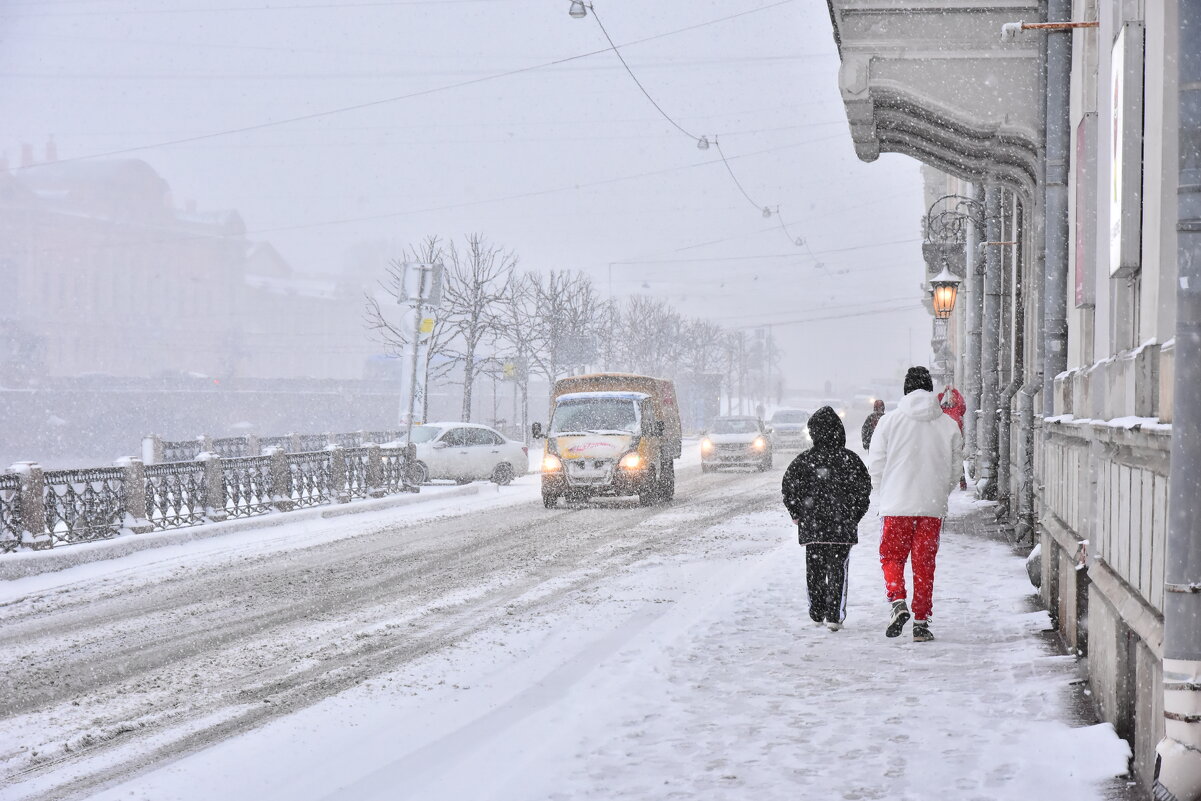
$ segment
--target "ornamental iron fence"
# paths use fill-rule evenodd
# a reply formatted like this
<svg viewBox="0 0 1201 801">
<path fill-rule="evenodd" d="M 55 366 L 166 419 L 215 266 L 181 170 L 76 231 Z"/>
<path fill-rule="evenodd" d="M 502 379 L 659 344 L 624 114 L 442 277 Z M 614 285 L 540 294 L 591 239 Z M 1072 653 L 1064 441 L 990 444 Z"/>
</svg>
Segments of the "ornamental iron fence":
<svg viewBox="0 0 1201 801">
<path fill-rule="evenodd" d="M 406 449 L 369 443 L 372 438 L 395 442 L 401 433 L 385 431 L 335 435 L 317 434 L 212 439 L 202 436 L 193 441 L 167 442 L 148 436 L 142 453 L 155 461 L 149 465 L 138 459 L 122 459 L 115 467 L 46 471 L 34 463 L 24 463 L 12 473 L 0 474 L 0 554 L 27 548 L 41 549 L 156 530 L 162 531 L 226 520 L 419 490 L 409 479 L 411 454 Z M 272 448 L 267 455 L 224 456 L 228 453 L 254 453 Z M 338 442 L 368 444 L 339 447 Z M 169 454 L 177 460 L 161 462 Z"/>
<path fill-rule="evenodd" d="M 344 448 L 340 453 L 343 460 L 344 489 L 349 498 L 367 498 L 371 490 L 371 472 L 372 452 L 375 448 Z"/>
<path fill-rule="evenodd" d="M 154 529 L 163 530 L 191 526 L 205 522 L 206 516 L 207 483 L 204 463 L 193 461 L 144 466 L 146 518 Z"/>
<path fill-rule="evenodd" d="M 125 471 L 121 468 L 89 468 L 76 470 L 49 471 L 44 473 L 44 504 L 46 529 L 52 545 L 91 541 L 116 536 L 123 526 L 125 512 L 124 495 Z"/>
<path fill-rule="evenodd" d="M 219 460 L 222 478 L 222 500 L 221 507 L 228 517 L 248 517 L 267 513 L 271 511 L 273 502 L 271 465 L 269 456 L 253 456 Z"/>
<path fill-rule="evenodd" d="M 20 477 L 15 474 L 1 474 L 0 479 L 0 552 L 11 552 L 17 550 L 21 543 L 23 533 L 25 529 L 21 506 L 22 501 Z"/>
<path fill-rule="evenodd" d="M 330 450 L 290 454 L 286 454 L 288 468 L 286 498 L 296 507 L 307 507 L 330 503 L 333 492 L 332 470 L 333 454 Z"/>
<path fill-rule="evenodd" d="M 155 461 L 168 462 L 176 462 L 192 460 L 201 453 L 203 448 L 202 440 L 172 441 L 161 441 L 161 457 L 156 458 Z"/>
</svg>

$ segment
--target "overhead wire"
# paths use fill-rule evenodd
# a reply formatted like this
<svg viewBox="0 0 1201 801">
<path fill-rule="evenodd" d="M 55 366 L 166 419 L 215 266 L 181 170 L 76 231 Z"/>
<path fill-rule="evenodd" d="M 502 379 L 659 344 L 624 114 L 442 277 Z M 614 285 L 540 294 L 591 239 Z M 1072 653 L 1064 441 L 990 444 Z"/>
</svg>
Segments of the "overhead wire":
<svg viewBox="0 0 1201 801">
<path fill-rule="evenodd" d="M 104 158 L 262 130 L 318 119 L 390 104 L 527 73 L 609 52 L 617 47 L 613 46 L 475 78 L 394 96 L 278 119 L 184 137 L 56 160 L 55 164 L 69 163 L 100 158 Z M 793 2 L 793 0 L 780 0 L 771 4 L 743 11 L 625 43 L 621 47 L 632 46 L 724 22 Z M 28 170 L 46 166 L 40 163 L 14 169 Z"/>
</svg>

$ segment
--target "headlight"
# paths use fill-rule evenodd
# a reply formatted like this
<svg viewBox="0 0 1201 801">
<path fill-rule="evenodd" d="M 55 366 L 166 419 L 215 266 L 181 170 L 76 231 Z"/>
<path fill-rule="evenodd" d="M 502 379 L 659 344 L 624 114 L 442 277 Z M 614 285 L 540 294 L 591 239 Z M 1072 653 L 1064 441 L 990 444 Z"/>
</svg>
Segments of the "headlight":
<svg viewBox="0 0 1201 801">
<path fill-rule="evenodd" d="M 542 462 L 542 468 L 543 472 L 556 472 L 562 469 L 562 461 L 558 456 L 551 454 L 546 454 Z"/>
<path fill-rule="evenodd" d="M 714 446 L 712 442 L 708 439 L 703 439 L 700 444 L 702 452 L 709 452 L 713 450 Z"/>
<path fill-rule="evenodd" d="M 837 413 L 840 418 L 845 418 L 846 415 L 845 410 L 838 410 Z"/>
<path fill-rule="evenodd" d="M 755 439 L 752 444 L 752 448 L 756 450 L 763 450 L 767 447 L 767 443 L 764 437 L 760 436 Z"/>
<path fill-rule="evenodd" d="M 619 464 L 620 467 L 626 469 L 637 469 L 641 464 L 641 456 L 636 452 L 630 452 L 621 457 Z"/>
</svg>

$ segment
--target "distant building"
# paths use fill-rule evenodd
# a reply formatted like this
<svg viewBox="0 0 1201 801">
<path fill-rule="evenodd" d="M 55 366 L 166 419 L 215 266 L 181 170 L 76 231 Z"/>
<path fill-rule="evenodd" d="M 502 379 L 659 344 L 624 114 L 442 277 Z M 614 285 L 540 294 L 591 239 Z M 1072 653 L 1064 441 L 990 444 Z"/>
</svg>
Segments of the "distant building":
<svg viewBox="0 0 1201 801">
<path fill-rule="evenodd" d="M 271 245 L 247 241 L 245 225 L 236 211 L 198 212 L 192 202 L 176 209 L 168 185 L 148 164 L 138 159 L 58 162 L 52 142 L 42 163 L 34 163 L 32 148 L 25 146 L 18 170 L 0 162 L 0 383 L 22 385 L 32 378 L 101 373 L 117 376 L 152 376 L 166 372 L 189 372 L 215 376 L 361 378 L 369 355 L 379 350 L 363 330 L 361 293 L 330 279 L 297 276 Z"/>
</svg>

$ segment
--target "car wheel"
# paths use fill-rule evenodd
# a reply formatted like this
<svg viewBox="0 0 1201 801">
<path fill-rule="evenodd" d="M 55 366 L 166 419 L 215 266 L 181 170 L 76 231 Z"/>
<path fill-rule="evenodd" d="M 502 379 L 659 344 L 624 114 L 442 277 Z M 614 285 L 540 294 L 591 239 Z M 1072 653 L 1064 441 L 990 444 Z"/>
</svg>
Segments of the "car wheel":
<svg viewBox="0 0 1201 801">
<path fill-rule="evenodd" d="M 418 461 L 413 463 L 408 467 L 406 476 L 410 484 L 421 485 L 427 484 L 430 480 L 428 467 L 422 462 Z"/>
<path fill-rule="evenodd" d="M 510 484 L 514 478 L 514 472 L 512 466 L 507 463 L 503 463 L 496 466 L 491 478 L 491 481 L 496 484 L 502 486 Z"/>
<path fill-rule="evenodd" d="M 703 473 L 709 473 L 713 472 L 715 468 L 713 466 L 706 464 L 702 464 L 701 468 Z"/>
<path fill-rule="evenodd" d="M 549 509 L 557 507 L 559 495 L 554 493 L 543 491 L 542 493 L 542 497 L 545 508 Z"/>
<path fill-rule="evenodd" d="M 659 495 L 659 487 L 656 474 L 652 470 L 639 489 L 638 500 L 640 506 L 651 506 L 657 502 Z"/>
</svg>

